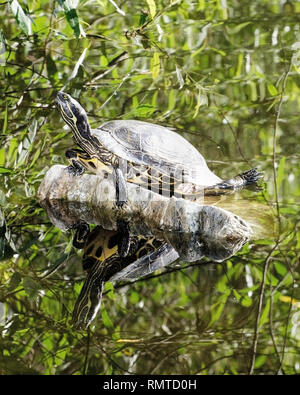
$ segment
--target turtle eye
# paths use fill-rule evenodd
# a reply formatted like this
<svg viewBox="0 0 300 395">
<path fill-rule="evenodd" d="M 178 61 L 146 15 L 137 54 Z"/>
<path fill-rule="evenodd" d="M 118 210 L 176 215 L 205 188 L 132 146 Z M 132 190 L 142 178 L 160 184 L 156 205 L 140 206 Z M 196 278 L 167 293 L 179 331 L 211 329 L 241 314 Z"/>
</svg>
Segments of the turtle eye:
<svg viewBox="0 0 300 395">
<path fill-rule="evenodd" d="M 58 91 L 57 98 L 63 101 L 69 101 L 69 97 L 68 94 L 65 93 L 60 91 L 59 93 Z"/>
</svg>

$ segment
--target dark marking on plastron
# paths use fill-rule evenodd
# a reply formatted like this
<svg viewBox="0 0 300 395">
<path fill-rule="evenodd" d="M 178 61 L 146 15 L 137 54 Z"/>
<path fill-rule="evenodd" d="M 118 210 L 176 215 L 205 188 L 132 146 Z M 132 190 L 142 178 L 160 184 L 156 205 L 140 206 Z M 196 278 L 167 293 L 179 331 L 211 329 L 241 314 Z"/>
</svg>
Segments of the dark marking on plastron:
<svg viewBox="0 0 300 395">
<path fill-rule="evenodd" d="M 102 254 L 103 250 L 103 249 L 100 245 L 97 249 L 96 254 L 95 254 L 97 258 L 100 258 Z"/>
<path fill-rule="evenodd" d="M 120 234 L 118 233 L 114 235 L 109 239 L 108 244 L 108 248 L 111 249 L 116 246 L 118 245 L 119 237 L 120 239 Z"/>
<path fill-rule="evenodd" d="M 93 249 L 94 245 L 90 244 L 92 245 L 89 245 L 89 246 L 85 252 L 85 255 L 88 255 L 86 256 L 90 255 Z"/>
</svg>

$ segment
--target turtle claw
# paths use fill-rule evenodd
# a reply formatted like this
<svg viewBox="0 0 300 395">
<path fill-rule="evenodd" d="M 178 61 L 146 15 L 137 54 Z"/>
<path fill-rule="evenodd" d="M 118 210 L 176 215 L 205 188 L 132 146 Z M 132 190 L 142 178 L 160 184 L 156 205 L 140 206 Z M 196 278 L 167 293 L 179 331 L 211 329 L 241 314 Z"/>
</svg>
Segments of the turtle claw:
<svg viewBox="0 0 300 395">
<path fill-rule="evenodd" d="M 245 181 L 245 185 L 249 185 L 254 184 L 260 179 L 263 178 L 263 172 L 258 172 L 256 167 L 252 169 L 247 171 L 239 174 L 240 177 Z"/>
<path fill-rule="evenodd" d="M 68 173 L 74 176 L 76 176 L 80 175 L 84 173 L 84 167 L 82 166 L 77 162 L 73 161 L 72 165 L 69 165 L 67 168 Z"/>
<path fill-rule="evenodd" d="M 119 209 L 123 208 L 123 206 L 127 204 L 127 201 L 123 201 L 117 200 L 116 203 L 117 208 Z"/>
</svg>

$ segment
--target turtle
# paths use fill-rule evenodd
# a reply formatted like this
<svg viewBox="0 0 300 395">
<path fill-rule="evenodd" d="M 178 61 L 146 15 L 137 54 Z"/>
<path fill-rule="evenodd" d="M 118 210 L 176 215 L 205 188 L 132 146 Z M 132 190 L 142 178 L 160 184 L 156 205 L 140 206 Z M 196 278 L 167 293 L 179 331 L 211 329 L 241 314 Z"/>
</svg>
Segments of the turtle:
<svg viewBox="0 0 300 395">
<path fill-rule="evenodd" d="M 124 238 L 121 230 L 107 230 L 99 225 L 95 226 L 93 230 L 89 232 L 89 225 L 85 223 L 79 223 L 77 226 L 73 241 L 73 245 L 84 250 L 83 254 L 82 263 L 83 268 L 87 273 L 86 279 L 75 304 L 72 317 L 73 325 L 77 328 L 85 329 L 89 326 L 96 316 L 101 304 L 102 294 L 105 282 L 113 278 L 118 279 L 136 277 L 136 267 L 139 267 L 139 275 L 144 275 L 157 269 L 156 263 L 161 259 L 164 263 L 158 267 L 164 266 L 175 260 L 178 256 L 172 246 L 163 240 L 151 235 L 149 236 L 139 235 L 131 237 L 129 250 L 125 257 L 119 254 L 119 249 L 120 241 Z M 126 273 L 122 276 L 122 269 L 126 269 Z M 135 276 L 130 275 L 135 269 Z"/>
<path fill-rule="evenodd" d="M 116 197 L 117 205 L 121 207 L 127 200 L 126 181 L 138 184 L 157 193 L 194 199 L 199 195 L 221 195 L 256 183 L 262 177 L 262 173 L 258 172 L 256 168 L 243 172 L 234 177 L 227 180 L 223 180 L 213 173 L 208 167 L 205 159 L 196 148 L 178 133 L 160 125 L 137 120 L 114 120 L 106 122 L 95 129 L 91 129 L 86 112 L 79 102 L 65 92 L 58 92 L 55 103 L 62 117 L 73 133 L 76 142 L 81 149 L 70 149 L 65 153 L 71 165 L 67 169 L 74 175 L 82 174 L 86 168 L 95 173 L 102 171 L 115 174 L 116 180 Z M 184 188 L 185 183 L 189 188 Z"/>
</svg>

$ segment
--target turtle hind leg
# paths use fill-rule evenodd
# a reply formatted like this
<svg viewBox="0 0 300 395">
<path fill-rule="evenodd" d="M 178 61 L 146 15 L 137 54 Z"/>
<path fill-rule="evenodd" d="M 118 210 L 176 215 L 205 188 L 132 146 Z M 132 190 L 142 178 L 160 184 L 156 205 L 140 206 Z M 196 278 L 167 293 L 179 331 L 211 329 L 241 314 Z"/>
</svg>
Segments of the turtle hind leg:
<svg viewBox="0 0 300 395">
<path fill-rule="evenodd" d="M 222 188 L 222 184 L 224 184 L 223 189 L 229 188 L 234 189 L 239 189 L 249 185 L 257 183 L 258 180 L 263 177 L 263 173 L 257 171 L 257 168 L 254 168 L 247 171 L 240 173 L 236 176 L 228 180 L 226 180 L 217 185 L 221 188 Z"/>
<path fill-rule="evenodd" d="M 123 258 L 127 256 L 129 252 L 131 239 L 130 234 L 130 227 L 128 222 L 122 219 L 117 221 L 118 234 L 119 236 L 117 244 L 118 246 L 118 252 L 119 256 Z"/>
<path fill-rule="evenodd" d="M 217 184 L 210 187 L 205 188 L 204 193 L 206 195 L 218 195 L 230 193 L 235 190 L 244 188 L 250 185 L 255 185 L 259 179 L 263 177 L 263 172 L 258 172 L 256 168 L 254 168 L 247 171 L 240 173 L 236 176 L 230 179 L 221 182 Z"/>
<path fill-rule="evenodd" d="M 253 185 L 251 184 L 256 184 L 259 179 L 263 178 L 263 172 L 258 172 L 256 167 L 252 169 L 247 171 L 239 174 L 237 177 L 239 177 L 243 179 L 244 181 L 244 186 Z"/>
</svg>

